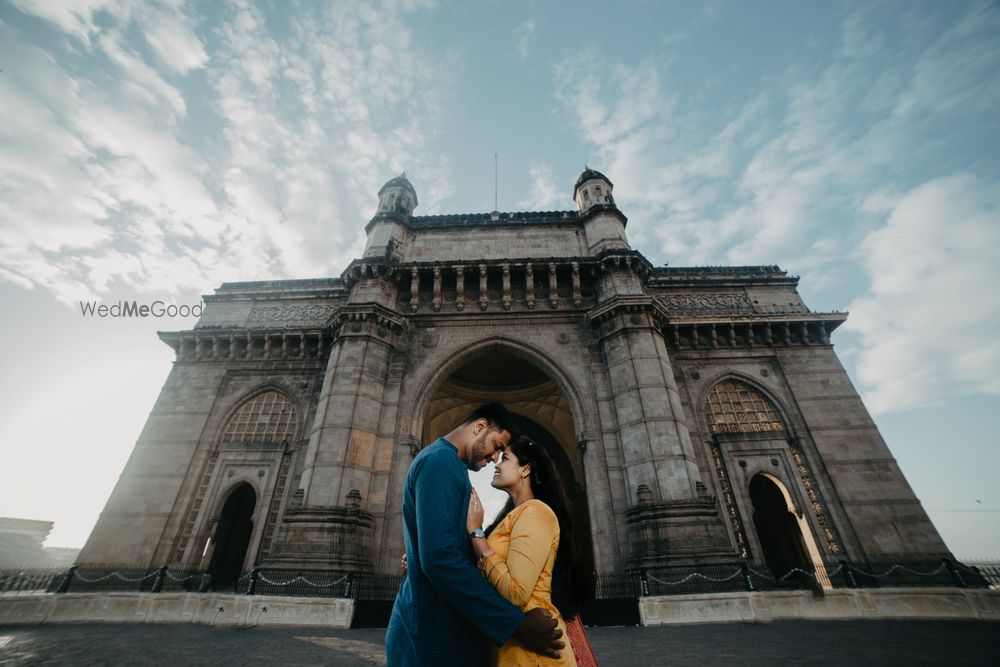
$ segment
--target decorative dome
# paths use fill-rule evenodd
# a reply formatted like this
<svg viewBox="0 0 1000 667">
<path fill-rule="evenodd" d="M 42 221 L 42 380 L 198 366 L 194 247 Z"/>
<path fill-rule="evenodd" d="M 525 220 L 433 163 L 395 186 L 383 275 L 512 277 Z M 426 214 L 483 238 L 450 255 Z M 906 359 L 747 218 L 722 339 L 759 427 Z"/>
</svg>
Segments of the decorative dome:
<svg viewBox="0 0 1000 667">
<path fill-rule="evenodd" d="M 413 186 L 407 177 L 404 170 L 400 175 L 393 178 L 386 182 L 380 189 L 378 193 L 380 195 L 387 189 L 391 187 L 398 187 L 406 189 L 414 195 L 416 199 L 416 192 Z"/>
<path fill-rule="evenodd" d="M 379 201 L 379 213 L 397 213 L 409 216 L 418 204 L 417 194 L 413 186 L 406 176 L 405 171 L 398 176 L 391 179 L 382 186 L 378 193 Z"/>
<path fill-rule="evenodd" d="M 584 170 L 580 175 L 577 180 L 574 187 L 574 198 L 577 190 L 584 183 L 589 180 L 596 179 L 601 179 L 608 183 L 608 185 L 613 189 L 613 185 L 611 182 L 605 175 L 600 172 L 590 168 L 589 166 L 585 166 Z"/>
<path fill-rule="evenodd" d="M 583 215 L 595 207 L 615 207 L 612 193 L 613 185 L 609 179 L 601 173 L 587 166 L 576 181 L 573 192 L 573 197 L 577 204 L 579 213 Z"/>
</svg>

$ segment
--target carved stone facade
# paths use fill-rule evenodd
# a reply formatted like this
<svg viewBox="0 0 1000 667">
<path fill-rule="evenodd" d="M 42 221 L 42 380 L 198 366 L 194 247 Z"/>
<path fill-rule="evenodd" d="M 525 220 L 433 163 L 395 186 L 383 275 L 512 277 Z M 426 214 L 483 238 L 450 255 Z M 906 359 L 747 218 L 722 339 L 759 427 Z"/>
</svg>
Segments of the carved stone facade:
<svg viewBox="0 0 1000 667">
<path fill-rule="evenodd" d="M 407 468 L 420 447 L 451 428 L 476 404 L 498 397 L 520 416 L 526 432 L 549 448 L 572 490 L 597 572 L 678 564 L 770 560 L 762 501 L 751 493 L 751 481 L 771 483 L 808 559 L 815 564 L 910 554 L 949 554 L 910 488 L 833 351 L 830 335 L 847 315 L 811 312 L 797 295 L 797 279 L 774 266 L 655 268 L 626 241 L 626 218 L 613 201 L 611 181 L 588 168 L 573 188 L 577 211 L 414 216 L 417 194 L 404 175 L 383 186 L 364 252 L 338 278 L 226 284 L 205 298 L 204 316 L 192 330 L 160 333 L 177 358 L 123 474 L 79 560 L 220 569 L 236 555 L 236 565 L 395 572 L 402 547 L 401 492 Z M 233 505 L 236 489 L 253 502 Z"/>
</svg>

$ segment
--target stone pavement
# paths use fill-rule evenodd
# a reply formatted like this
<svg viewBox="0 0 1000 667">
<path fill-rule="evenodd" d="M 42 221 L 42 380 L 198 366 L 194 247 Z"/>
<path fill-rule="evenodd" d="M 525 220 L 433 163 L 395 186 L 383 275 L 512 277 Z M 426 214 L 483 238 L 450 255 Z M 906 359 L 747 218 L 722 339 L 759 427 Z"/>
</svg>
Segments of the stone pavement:
<svg viewBox="0 0 1000 667">
<path fill-rule="evenodd" d="M 792 621 L 763 624 L 737 624 L 688 626 L 596 628 L 590 630 L 594 647 L 602 666 L 647 665 L 916 665 L 1000 665 L 1000 623 L 948 621 L 890 621 L 814 622 Z M 244 628 L 191 625 L 92 625 L 0 626 L 0 665 L 216 665 L 384 665 L 383 629 L 327 630 L 312 628 Z"/>
</svg>

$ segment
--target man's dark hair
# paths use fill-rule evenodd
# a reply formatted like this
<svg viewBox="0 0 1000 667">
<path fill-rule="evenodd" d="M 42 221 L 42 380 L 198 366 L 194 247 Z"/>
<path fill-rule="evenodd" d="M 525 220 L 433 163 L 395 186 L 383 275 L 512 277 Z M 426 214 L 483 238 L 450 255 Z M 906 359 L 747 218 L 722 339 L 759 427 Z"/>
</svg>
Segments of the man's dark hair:
<svg viewBox="0 0 1000 667">
<path fill-rule="evenodd" d="M 472 412 L 462 421 L 461 425 L 466 425 L 481 419 L 485 419 L 491 429 L 499 431 L 506 431 L 510 433 L 512 439 L 517 437 L 519 433 L 514 416 L 507 410 L 503 403 L 496 401 L 492 401 L 479 407 Z"/>
</svg>

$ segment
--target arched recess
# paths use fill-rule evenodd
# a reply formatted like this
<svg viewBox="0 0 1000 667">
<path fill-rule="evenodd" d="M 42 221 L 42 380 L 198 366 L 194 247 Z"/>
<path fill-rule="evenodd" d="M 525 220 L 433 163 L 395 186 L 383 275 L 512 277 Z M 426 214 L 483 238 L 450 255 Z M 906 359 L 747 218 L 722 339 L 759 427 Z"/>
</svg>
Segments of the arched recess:
<svg viewBox="0 0 1000 667">
<path fill-rule="evenodd" d="M 268 384 L 258 388 L 238 401 L 223 421 L 220 430 L 217 442 L 276 442 L 291 441 L 299 430 L 298 425 L 298 413 L 293 402 L 281 388 Z"/>
<path fill-rule="evenodd" d="M 219 513 L 212 540 L 212 554 L 208 569 L 213 578 L 213 586 L 215 590 L 227 590 L 235 586 L 246 562 L 254 526 L 254 513 L 257 502 L 257 493 L 249 483 L 241 482 L 229 491 Z"/>
<path fill-rule="evenodd" d="M 546 447 L 559 470 L 577 512 L 576 521 L 583 551 L 589 561 L 594 557 L 590 534 L 591 521 L 582 453 L 578 445 L 584 431 L 578 420 L 585 418 L 578 394 L 565 373 L 546 355 L 524 344 L 508 339 L 495 338 L 471 345 L 455 354 L 426 381 L 418 394 L 422 399 L 415 404 L 411 419 L 415 439 L 423 445 L 450 431 L 477 406 L 492 400 L 500 400 L 516 415 L 525 434 Z"/>
<path fill-rule="evenodd" d="M 777 404 L 763 388 L 743 377 L 729 374 L 710 385 L 702 402 L 704 419 L 709 433 L 770 433 L 783 434 L 787 437 L 787 420 Z"/>
<path fill-rule="evenodd" d="M 175 560 L 191 567 L 204 566 L 209 540 L 215 533 L 213 522 L 220 518 L 218 509 L 211 513 L 204 511 L 209 506 L 220 507 L 229 492 L 227 487 L 232 477 L 255 480 L 259 485 L 255 501 L 259 506 L 262 529 L 255 534 L 250 546 L 252 563 L 262 548 L 266 550 L 274 533 L 294 457 L 285 454 L 290 442 L 296 441 L 296 434 L 304 432 L 300 425 L 301 413 L 283 388 L 269 382 L 241 395 L 233 403 L 217 427 L 214 445 L 207 453 L 197 481 L 197 487 L 186 513 L 175 547 Z"/>
<path fill-rule="evenodd" d="M 808 553 L 805 535 L 809 532 L 807 526 L 804 533 L 797 517 L 798 512 L 785 485 L 774 476 L 766 473 L 759 473 L 753 476 L 748 486 L 748 492 L 753 510 L 752 517 L 755 530 L 763 551 L 764 560 L 773 577 L 791 579 L 795 578 L 795 569 L 812 574 L 814 570 L 812 559 Z"/>
<path fill-rule="evenodd" d="M 750 478 L 743 494 L 751 515 L 751 521 L 766 563 L 774 576 L 779 578 L 795 568 L 819 577 L 817 581 L 825 587 L 830 584 L 823 574 L 823 561 L 814 531 L 787 485 L 775 474 L 765 470 L 785 469 L 790 476 L 807 468 L 799 453 L 793 454 L 788 443 L 794 436 L 788 426 L 789 422 L 777 403 L 765 389 L 745 378 L 729 374 L 721 378 L 710 386 L 704 398 L 702 417 L 720 452 L 724 448 L 729 454 L 729 459 L 739 459 L 739 469 Z M 724 494 L 730 516 L 739 516 L 735 501 Z M 802 478 L 811 495 L 817 493 L 808 475 Z M 728 485 L 729 472 L 722 481 L 724 486 Z M 738 541 L 746 539 L 744 535 L 737 535 Z M 807 500 L 816 501 L 810 495 Z"/>
<path fill-rule="evenodd" d="M 423 438 L 428 429 L 427 418 L 429 405 L 441 385 L 471 360 L 491 354 L 499 354 L 522 360 L 537 368 L 549 378 L 565 402 L 565 410 L 573 423 L 573 434 L 560 434 L 560 443 L 570 450 L 595 429 L 584 407 L 580 392 L 568 374 L 544 351 L 528 343 L 503 335 L 496 335 L 467 345 L 455 351 L 448 360 L 428 375 L 416 393 L 417 399 L 413 404 L 405 424 L 405 430 L 415 443 L 426 444 Z"/>
</svg>

